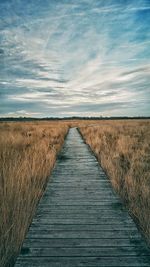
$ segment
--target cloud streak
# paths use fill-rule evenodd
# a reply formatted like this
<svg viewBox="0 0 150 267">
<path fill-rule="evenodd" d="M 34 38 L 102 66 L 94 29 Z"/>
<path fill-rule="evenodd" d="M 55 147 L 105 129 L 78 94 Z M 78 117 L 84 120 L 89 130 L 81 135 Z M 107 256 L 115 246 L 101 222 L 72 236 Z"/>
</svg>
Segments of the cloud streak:
<svg viewBox="0 0 150 267">
<path fill-rule="evenodd" d="M 132 116 L 141 115 L 149 115 L 150 107 L 148 101 L 149 96 L 150 54 L 149 50 L 150 38 L 150 3 L 146 0 L 121 1 L 115 0 L 102 1 L 93 0 L 75 1 L 71 0 L 53 1 L 41 1 L 9 0 L 11 1 L 0 1 L 0 13 L 1 23 L 0 40 L 1 44 L 0 53 L 0 90 L 1 104 L 0 111 L 2 116 L 13 114 L 27 115 L 32 114 L 36 116 L 53 116 L 86 115 L 91 116 L 100 115 L 115 116 L 124 115 Z"/>
</svg>

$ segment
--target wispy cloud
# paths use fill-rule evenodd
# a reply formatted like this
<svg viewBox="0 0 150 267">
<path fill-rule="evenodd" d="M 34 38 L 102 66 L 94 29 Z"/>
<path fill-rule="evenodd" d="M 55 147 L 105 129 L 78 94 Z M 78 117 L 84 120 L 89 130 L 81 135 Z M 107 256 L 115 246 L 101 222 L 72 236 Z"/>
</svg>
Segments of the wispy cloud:
<svg viewBox="0 0 150 267">
<path fill-rule="evenodd" d="M 0 91 L 1 103 L 0 112 L 4 115 L 16 114 L 42 116 L 46 116 L 89 115 L 97 115 L 101 114 L 106 115 L 149 115 L 150 106 L 148 100 L 149 96 L 150 52 L 149 48 L 150 40 L 150 4 L 148 0 L 119 1 L 115 0 L 101 1 L 93 0 L 75 1 L 71 0 L 53 1 L 32 1 L 19 0 L 17 1 L 0 1 L 0 15 L 1 23 L 0 40 L 1 44 L 0 53 Z M 42 110 L 39 115 L 38 109 Z"/>
</svg>

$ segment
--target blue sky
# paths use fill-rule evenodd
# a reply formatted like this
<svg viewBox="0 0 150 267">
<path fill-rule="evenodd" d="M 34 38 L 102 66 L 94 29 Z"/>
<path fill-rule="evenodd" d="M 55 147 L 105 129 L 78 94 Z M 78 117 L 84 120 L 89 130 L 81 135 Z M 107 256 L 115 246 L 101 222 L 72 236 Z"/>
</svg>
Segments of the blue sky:
<svg viewBox="0 0 150 267">
<path fill-rule="evenodd" d="M 0 116 L 29 116 L 36 117 L 55 116 L 59 117 L 68 116 L 121 116 L 125 115 L 130 116 L 150 116 L 150 0 L 70 0 L 0 0 Z"/>
</svg>

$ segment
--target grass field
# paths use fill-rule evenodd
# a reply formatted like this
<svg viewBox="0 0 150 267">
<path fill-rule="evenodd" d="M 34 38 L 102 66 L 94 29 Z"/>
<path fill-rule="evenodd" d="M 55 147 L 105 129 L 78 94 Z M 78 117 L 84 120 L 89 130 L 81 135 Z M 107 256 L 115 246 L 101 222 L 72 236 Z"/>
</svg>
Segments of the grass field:
<svg viewBox="0 0 150 267">
<path fill-rule="evenodd" d="M 107 121 L 93 122 L 88 126 L 81 125 L 80 130 L 86 142 L 91 148 L 97 157 L 104 170 L 105 170 L 109 177 L 115 190 L 119 193 L 130 212 L 139 225 L 143 232 L 146 238 L 150 243 L 150 121 L 136 121 L 130 120 L 128 121 Z"/>
<path fill-rule="evenodd" d="M 47 179 L 54 165 L 57 154 L 62 146 L 69 127 L 79 127 L 84 138 L 93 150 L 102 166 L 108 174 L 114 188 L 121 196 L 130 211 L 139 224 L 148 241 L 150 238 L 150 144 L 150 121 L 146 120 L 100 121 L 93 120 L 93 121 L 76 120 L 76 121 L 21 122 L 0 123 L 0 219 L 0 266 L 5 267 L 12 266 L 15 258 L 19 250 L 36 209 L 37 204 L 43 192 L 46 185 Z"/>
<path fill-rule="evenodd" d="M 46 184 L 47 179 L 52 169 L 55 162 L 56 156 L 62 145 L 66 134 L 68 130 L 68 128 L 65 123 L 45 122 L 22 123 L 16 122 L 18 123 L 1 123 L 0 126 L 0 199 L 0 266 L 12 266 L 15 258 L 24 238 L 26 232 L 34 214 L 38 201 L 42 194 Z"/>
</svg>

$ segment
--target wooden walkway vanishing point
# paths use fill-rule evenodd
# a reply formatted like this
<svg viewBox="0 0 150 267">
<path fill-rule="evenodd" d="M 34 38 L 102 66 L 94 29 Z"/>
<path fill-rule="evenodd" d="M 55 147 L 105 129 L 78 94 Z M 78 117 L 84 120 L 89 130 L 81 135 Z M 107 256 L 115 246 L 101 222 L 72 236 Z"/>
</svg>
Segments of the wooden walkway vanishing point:
<svg viewBox="0 0 150 267">
<path fill-rule="evenodd" d="M 37 211 L 25 240 L 20 254 L 14 267 L 76 267 L 80 266 L 89 267 L 118 267 L 140 266 L 138 267 L 150 266 L 150 253 L 145 244 L 133 221 L 121 203 L 120 199 L 114 192 L 108 179 L 87 145 L 85 144 L 77 130 L 73 127 L 69 132 L 62 150 L 59 155 L 54 169 L 43 197 L 39 203 Z"/>
</svg>

